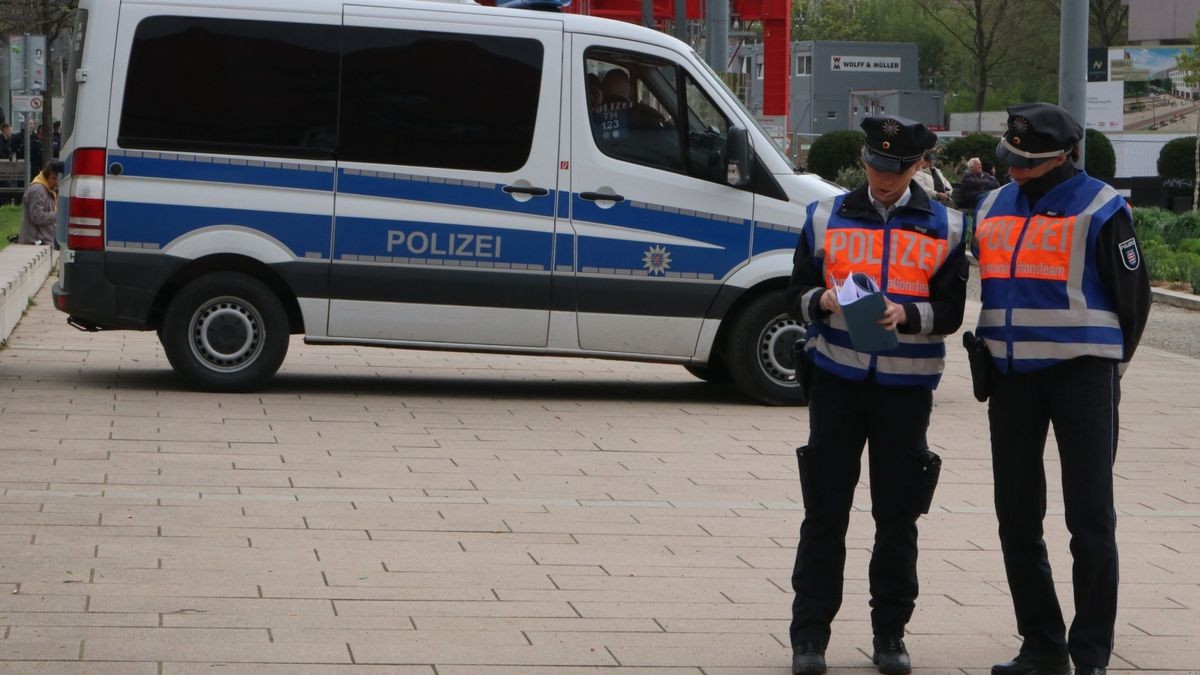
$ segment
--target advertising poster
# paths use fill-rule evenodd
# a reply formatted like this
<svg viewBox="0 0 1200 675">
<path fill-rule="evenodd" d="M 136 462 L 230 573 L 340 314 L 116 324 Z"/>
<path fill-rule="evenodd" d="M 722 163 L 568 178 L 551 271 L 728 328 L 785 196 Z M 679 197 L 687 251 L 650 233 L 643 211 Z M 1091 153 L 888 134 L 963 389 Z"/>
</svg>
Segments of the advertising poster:
<svg viewBox="0 0 1200 675">
<path fill-rule="evenodd" d="M 1088 50 L 1087 126 L 1104 132 L 1118 131 L 1146 133 L 1195 133 L 1196 115 L 1200 113 L 1200 103 L 1197 99 L 1197 88 L 1186 83 L 1177 63 L 1178 55 L 1192 53 L 1192 48 L 1183 46 L 1094 49 Z"/>
</svg>

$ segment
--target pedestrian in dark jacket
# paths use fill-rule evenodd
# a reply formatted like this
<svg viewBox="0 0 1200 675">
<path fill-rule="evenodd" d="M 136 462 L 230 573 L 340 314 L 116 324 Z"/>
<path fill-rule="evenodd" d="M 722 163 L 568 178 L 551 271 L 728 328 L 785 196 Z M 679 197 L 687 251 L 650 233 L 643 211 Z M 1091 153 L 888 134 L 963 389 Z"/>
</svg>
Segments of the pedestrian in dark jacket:
<svg viewBox="0 0 1200 675">
<path fill-rule="evenodd" d="M 991 190 L 998 188 L 999 184 L 994 175 L 983 170 L 982 161 L 976 157 L 968 160 L 967 169 L 961 180 L 961 196 L 957 205 L 964 210 L 970 211 L 974 210 L 981 195 Z"/>
</svg>

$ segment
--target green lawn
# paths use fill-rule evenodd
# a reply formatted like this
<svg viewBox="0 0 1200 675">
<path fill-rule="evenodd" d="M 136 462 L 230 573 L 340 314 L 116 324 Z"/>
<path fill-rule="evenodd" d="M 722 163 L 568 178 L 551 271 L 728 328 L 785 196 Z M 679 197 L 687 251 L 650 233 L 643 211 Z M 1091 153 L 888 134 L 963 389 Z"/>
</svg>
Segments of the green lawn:
<svg viewBox="0 0 1200 675">
<path fill-rule="evenodd" d="M 0 250 L 8 245 L 8 236 L 19 232 L 21 213 L 21 207 L 12 205 L 0 206 Z"/>
</svg>

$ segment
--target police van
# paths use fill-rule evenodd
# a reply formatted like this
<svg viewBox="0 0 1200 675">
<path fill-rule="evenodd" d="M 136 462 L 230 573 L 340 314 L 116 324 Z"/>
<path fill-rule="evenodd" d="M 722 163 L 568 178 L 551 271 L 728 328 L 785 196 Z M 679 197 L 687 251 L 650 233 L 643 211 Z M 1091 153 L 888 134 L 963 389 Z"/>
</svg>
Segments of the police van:
<svg viewBox="0 0 1200 675">
<path fill-rule="evenodd" d="M 278 371 L 294 333 L 309 343 L 596 357 L 680 364 L 702 379 L 730 378 L 747 396 L 764 403 L 795 403 L 800 397 L 792 364 L 792 344 L 803 329 L 787 316 L 783 296 L 806 204 L 841 190 L 812 175 L 799 175 L 736 97 L 686 44 L 647 28 L 591 17 L 425 0 L 251 0 L 235 3 L 194 0 L 80 0 L 76 16 L 64 124 L 59 237 L 63 250 L 54 303 L 78 329 L 155 330 L 175 371 L 193 387 L 219 391 L 251 390 Z"/>
</svg>

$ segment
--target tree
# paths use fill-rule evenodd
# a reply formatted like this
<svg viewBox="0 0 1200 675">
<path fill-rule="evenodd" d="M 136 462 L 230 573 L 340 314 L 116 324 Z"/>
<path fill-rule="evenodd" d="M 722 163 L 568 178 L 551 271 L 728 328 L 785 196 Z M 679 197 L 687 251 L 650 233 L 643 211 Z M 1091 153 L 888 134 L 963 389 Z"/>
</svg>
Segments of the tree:
<svg viewBox="0 0 1200 675">
<path fill-rule="evenodd" d="M 55 65 L 54 46 L 60 37 L 68 30 L 78 3 L 77 0 L 0 0 L 0 30 L 8 34 L 26 33 L 44 35 L 47 43 L 48 57 L 46 61 L 46 87 L 43 100 L 43 119 L 48 135 L 54 119 L 53 96 L 56 76 L 59 70 Z M 50 139 L 47 135 L 46 146 L 48 151 Z"/>
<path fill-rule="evenodd" d="M 1128 19 L 1129 7 L 1126 0 L 1089 0 L 1089 47 L 1108 47 L 1124 44 L 1127 40 Z M 1061 18 L 1061 0 L 1043 0 L 1043 4 L 1050 9 L 1055 17 Z"/>
<path fill-rule="evenodd" d="M 974 94 L 974 110 L 983 111 L 994 72 L 1010 61 L 1014 54 L 1017 41 L 1012 37 L 1020 31 L 1014 30 L 1012 18 L 1023 11 L 1024 0 L 1007 1 L 1003 0 L 913 0 L 926 17 L 941 27 L 956 42 L 964 48 L 974 66 L 969 78 Z"/>
</svg>

